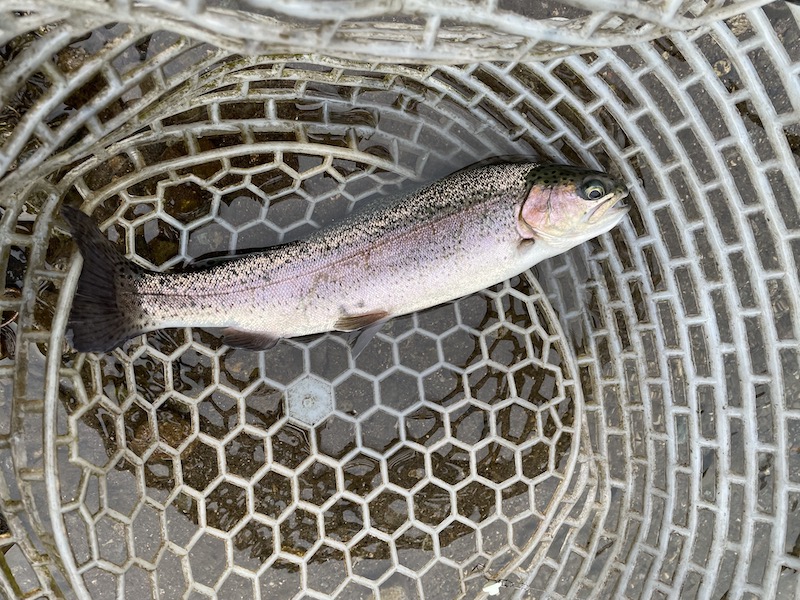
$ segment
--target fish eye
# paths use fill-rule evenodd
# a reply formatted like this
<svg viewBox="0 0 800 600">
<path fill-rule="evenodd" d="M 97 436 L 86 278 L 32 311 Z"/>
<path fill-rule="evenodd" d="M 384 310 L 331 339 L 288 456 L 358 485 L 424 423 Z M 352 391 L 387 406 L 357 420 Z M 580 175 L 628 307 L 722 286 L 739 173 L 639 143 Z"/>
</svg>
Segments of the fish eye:
<svg viewBox="0 0 800 600">
<path fill-rule="evenodd" d="M 607 194 L 604 184 L 598 180 L 594 179 L 585 183 L 582 188 L 584 198 L 591 200 L 598 200 Z"/>
</svg>

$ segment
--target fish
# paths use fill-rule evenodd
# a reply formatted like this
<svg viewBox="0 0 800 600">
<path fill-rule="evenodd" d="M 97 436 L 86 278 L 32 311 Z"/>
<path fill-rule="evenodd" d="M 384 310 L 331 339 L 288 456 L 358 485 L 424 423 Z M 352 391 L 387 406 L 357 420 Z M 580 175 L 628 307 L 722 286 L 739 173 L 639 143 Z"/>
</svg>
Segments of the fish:
<svg viewBox="0 0 800 600">
<path fill-rule="evenodd" d="M 476 292 L 516 276 L 544 260 L 564 252 L 617 226 L 630 208 L 621 202 L 629 193 L 625 184 L 605 173 L 581 167 L 531 162 L 490 164 L 464 169 L 407 194 L 378 199 L 301 239 L 196 268 L 167 272 L 150 271 L 128 259 L 100 230 L 89 215 L 65 204 L 60 211 L 80 252 L 83 262 L 68 321 L 71 344 L 78 352 L 110 352 L 129 339 L 161 328 L 186 327 L 219 328 L 225 345 L 257 351 L 269 349 L 280 340 L 333 331 L 355 332 L 374 331 L 389 319 L 429 308 Z"/>
</svg>

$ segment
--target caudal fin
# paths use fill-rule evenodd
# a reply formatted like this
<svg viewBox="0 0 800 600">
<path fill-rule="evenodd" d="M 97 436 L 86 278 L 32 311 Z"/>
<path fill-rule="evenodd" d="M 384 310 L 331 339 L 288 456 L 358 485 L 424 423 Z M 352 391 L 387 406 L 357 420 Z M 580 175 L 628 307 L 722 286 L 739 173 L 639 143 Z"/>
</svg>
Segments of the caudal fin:
<svg viewBox="0 0 800 600">
<path fill-rule="evenodd" d="M 104 352 L 112 350 L 128 339 L 144 332 L 144 323 L 136 291 L 135 283 L 144 270 L 126 259 L 102 233 L 92 219 L 80 211 L 68 206 L 62 206 L 61 213 L 83 257 L 83 265 L 76 292 L 73 299 L 69 322 L 72 333 L 72 346 L 80 352 Z"/>
</svg>

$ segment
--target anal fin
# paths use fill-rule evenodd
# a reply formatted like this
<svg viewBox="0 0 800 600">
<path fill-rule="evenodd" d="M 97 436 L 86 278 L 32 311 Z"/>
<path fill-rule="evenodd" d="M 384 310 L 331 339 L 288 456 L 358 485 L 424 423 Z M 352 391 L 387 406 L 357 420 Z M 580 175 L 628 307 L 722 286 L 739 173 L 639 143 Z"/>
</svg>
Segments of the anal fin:
<svg viewBox="0 0 800 600">
<path fill-rule="evenodd" d="M 267 350 L 275 346 L 280 338 L 268 333 L 239 330 L 235 328 L 225 328 L 222 333 L 223 342 L 230 347 L 246 349 L 256 351 Z"/>
</svg>

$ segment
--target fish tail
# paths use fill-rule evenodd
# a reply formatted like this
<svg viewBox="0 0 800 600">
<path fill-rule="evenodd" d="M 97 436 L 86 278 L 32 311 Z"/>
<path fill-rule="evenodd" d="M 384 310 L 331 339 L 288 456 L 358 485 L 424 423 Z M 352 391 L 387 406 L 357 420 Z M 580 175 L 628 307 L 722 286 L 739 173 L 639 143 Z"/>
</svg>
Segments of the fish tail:
<svg viewBox="0 0 800 600">
<path fill-rule="evenodd" d="M 83 258 L 83 266 L 73 300 L 68 324 L 72 331 L 72 346 L 80 352 L 106 352 L 118 347 L 126 340 L 148 330 L 141 308 L 135 284 L 145 271 L 124 257 L 112 242 L 105 237 L 91 218 L 75 208 L 63 206 L 60 213 L 68 224 L 71 235 L 77 244 Z"/>
</svg>

